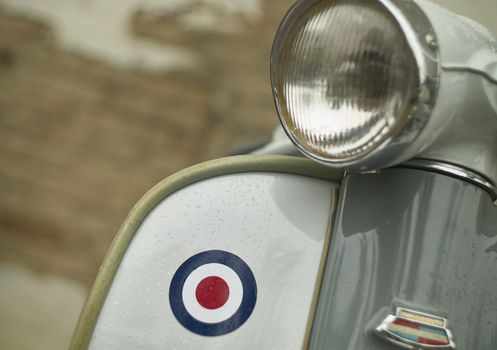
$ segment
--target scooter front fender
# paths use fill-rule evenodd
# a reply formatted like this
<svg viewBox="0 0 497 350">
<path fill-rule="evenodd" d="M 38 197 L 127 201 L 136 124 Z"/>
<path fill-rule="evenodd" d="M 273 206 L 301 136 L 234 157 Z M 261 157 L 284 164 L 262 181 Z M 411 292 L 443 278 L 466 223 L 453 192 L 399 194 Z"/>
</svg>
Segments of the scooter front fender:
<svg viewBox="0 0 497 350">
<path fill-rule="evenodd" d="M 240 156 L 211 161 L 182 171 L 163 181 L 147 193 L 132 210 L 120 229 L 103 263 L 80 319 L 70 349 L 299 349 L 307 347 L 320 284 L 331 238 L 330 223 L 336 202 L 336 188 L 343 175 L 301 158 L 278 156 Z"/>
</svg>

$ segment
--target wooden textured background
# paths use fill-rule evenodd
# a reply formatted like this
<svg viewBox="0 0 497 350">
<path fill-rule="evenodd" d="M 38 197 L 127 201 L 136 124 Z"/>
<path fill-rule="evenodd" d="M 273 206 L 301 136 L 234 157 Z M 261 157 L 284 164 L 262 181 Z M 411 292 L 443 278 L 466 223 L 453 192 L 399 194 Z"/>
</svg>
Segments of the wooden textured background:
<svg viewBox="0 0 497 350">
<path fill-rule="evenodd" d="M 0 349 L 52 349 L 65 347 L 86 292 L 91 285 L 108 246 L 131 206 L 151 187 L 165 177 L 191 164 L 222 156 L 233 146 L 268 133 L 277 123 L 269 83 L 269 53 L 276 27 L 290 0 L 265 2 L 263 16 L 254 22 L 240 20 L 239 30 L 233 33 L 190 31 L 176 24 L 175 16 L 151 17 L 136 13 L 131 22 L 133 36 L 159 44 L 183 45 L 200 57 L 199 64 L 191 69 L 148 72 L 114 65 L 65 49 L 58 44 L 50 24 L 35 17 L 0 7 L 0 235 L 0 266 L 17 266 L 3 274 L 0 283 L 9 284 L 9 288 L 0 286 Z M 42 287 L 53 282 L 54 277 L 70 282 L 69 287 L 58 280 L 59 289 Z M 70 313 L 64 303 L 65 295 L 77 304 Z M 79 298 L 65 290 L 80 287 Z"/>
<path fill-rule="evenodd" d="M 90 284 L 105 251 L 117 228 L 131 206 L 149 188 L 166 176 L 189 165 L 223 155 L 233 146 L 268 133 L 277 123 L 272 100 L 268 75 L 268 59 L 273 36 L 286 2 L 269 5 L 260 23 L 246 24 L 241 32 L 234 34 L 188 33 L 174 27 L 174 18 L 148 20 L 137 15 L 132 26 L 137 34 L 158 41 L 183 43 L 193 48 L 203 59 L 194 71 L 145 73 L 116 68 L 60 50 L 46 24 L 0 12 L 0 184 L 3 201 L 0 205 L 0 259 L 18 261 L 44 272 L 57 273 Z"/>
</svg>

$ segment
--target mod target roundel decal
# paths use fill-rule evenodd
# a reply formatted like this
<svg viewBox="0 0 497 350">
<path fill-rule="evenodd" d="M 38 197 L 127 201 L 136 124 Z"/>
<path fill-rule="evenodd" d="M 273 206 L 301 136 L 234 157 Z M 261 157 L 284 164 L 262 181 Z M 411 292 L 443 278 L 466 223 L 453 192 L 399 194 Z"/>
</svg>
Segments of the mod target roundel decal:
<svg viewBox="0 0 497 350">
<path fill-rule="evenodd" d="M 239 257 L 229 252 L 218 250 L 212 250 L 199 253 L 186 260 L 177 270 L 172 279 L 169 292 L 169 299 L 171 308 L 176 319 L 187 329 L 197 334 L 207 336 L 217 336 L 229 333 L 240 327 L 250 316 L 255 306 L 257 295 L 257 288 L 255 278 L 249 266 Z"/>
</svg>

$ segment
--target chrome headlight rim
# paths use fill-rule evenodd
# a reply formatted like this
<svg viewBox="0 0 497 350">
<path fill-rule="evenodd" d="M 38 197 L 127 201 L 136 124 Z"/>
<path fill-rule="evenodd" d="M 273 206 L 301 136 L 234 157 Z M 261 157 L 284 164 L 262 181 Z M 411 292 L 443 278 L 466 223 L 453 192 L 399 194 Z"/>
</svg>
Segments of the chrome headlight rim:
<svg viewBox="0 0 497 350">
<path fill-rule="evenodd" d="M 351 171 L 369 171 L 394 165 L 403 160 L 403 156 L 411 153 L 411 147 L 418 136 L 425 128 L 435 104 L 439 88 L 441 69 L 439 49 L 436 34 L 432 25 L 426 14 L 414 1 L 396 0 L 373 0 L 383 6 L 397 23 L 414 59 L 418 73 L 417 80 L 411 88 L 411 96 L 403 111 L 406 115 L 401 123 L 395 126 L 390 133 L 382 138 L 378 145 L 371 149 L 342 159 L 336 160 L 321 156 L 306 149 L 289 129 L 286 123 L 282 103 L 283 98 L 281 91 L 282 75 L 279 71 L 280 67 L 278 63 L 280 53 L 286 39 L 302 16 L 306 15 L 307 11 L 320 2 L 328 2 L 331 6 L 340 0 L 299 0 L 288 11 L 279 26 L 272 48 L 270 64 L 270 74 L 273 96 L 278 116 L 286 134 L 300 151 L 308 157 L 326 165 Z"/>
</svg>

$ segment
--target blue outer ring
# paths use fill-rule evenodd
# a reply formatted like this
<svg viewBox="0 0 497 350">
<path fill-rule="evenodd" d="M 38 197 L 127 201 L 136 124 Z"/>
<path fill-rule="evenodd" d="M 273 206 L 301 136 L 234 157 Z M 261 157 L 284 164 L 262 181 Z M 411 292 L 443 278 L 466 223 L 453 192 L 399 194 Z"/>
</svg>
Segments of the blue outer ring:
<svg viewBox="0 0 497 350">
<path fill-rule="evenodd" d="M 186 328 L 194 333 L 205 336 L 220 336 L 232 332 L 241 326 L 250 316 L 255 306 L 257 295 L 257 287 L 254 275 L 247 264 L 239 257 L 229 252 L 218 250 L 211 250 L 196 254 L 188 259 L 178 268 L 171 281 L 169 292 L 169 300 L 172 311 L 177 320 Z M 235 271 L 238 275 L 241 281 L 243 289 L 243 295 L 241 304 L 237 311 L 228 319 L 218 323 L 205 323 L 196 319 L 189 314 L 185 307 L 182 296 L 182 292 L 184 284 L 188 276 L 196 269 L 201 266 L 210 263 L 217 263 L 225 265 Z"/>
</svg>

